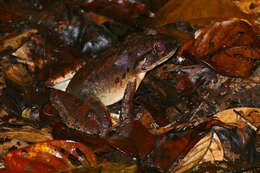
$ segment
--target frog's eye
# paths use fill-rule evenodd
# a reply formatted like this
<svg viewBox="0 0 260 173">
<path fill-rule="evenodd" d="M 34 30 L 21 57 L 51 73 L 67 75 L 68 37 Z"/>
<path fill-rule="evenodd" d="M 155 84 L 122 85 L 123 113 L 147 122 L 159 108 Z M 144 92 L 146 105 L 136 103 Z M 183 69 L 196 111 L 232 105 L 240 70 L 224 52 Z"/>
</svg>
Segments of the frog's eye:
<svg viewBox="0 0 260 173">
<path fill-rule="evenodd" d="M 161 52 L 165 50 L 165 45 L 163 43 L 160 43 L 156 44 L 156 50 L 160 52 Z"/>
</svg>

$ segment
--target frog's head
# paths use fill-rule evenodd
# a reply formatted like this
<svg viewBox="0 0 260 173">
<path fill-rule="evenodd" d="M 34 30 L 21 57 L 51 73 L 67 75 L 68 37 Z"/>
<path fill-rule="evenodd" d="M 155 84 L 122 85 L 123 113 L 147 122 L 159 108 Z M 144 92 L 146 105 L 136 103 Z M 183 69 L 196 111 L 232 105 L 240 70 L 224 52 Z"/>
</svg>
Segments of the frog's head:
<svg viewBox="0 0 260 173">
<path fill-rule="evenodd" d="M 149 42 L 151 50 L 141 57 L 143 58 L 138 62 L 137 69 L 146 72 L 152 69 L 166 61 L 174 55 L 177 49 L 177 40 L 172 37 L 164 35 L 154 35 L 153 37 L 152 35 L 149 41 Z"/>
</svg>

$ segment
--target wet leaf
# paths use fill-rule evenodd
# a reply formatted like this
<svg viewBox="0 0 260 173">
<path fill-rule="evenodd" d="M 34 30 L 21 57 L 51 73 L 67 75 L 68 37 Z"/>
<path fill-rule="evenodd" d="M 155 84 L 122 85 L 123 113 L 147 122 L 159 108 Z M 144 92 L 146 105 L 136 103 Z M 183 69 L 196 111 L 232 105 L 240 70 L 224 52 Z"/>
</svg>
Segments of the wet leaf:
<svg viewBox="0 0 260 173">
<path fill-rule="evenodd" d="M 89 134 L 94 134 L 103 136 L 107 134 L 111 126 L 111 122 L 109 113 L 105 106 L 95 97 L 90 95 L 85 97 L 85 102 L 72 95 L 55 89 L 51 89 L 50 96 L 50 100 L 52 105 L 59 113 L 59 115 L 64 123 L 69 127 L 83 132 Z"/>
<path fill-rule="evenodd" d="M 156 17 L 154 21 L 155 26 L 159 27 L 160 26 L 171 23 L 182 21 L 190 22 L 193 25 L 202 25 L 208 24 L 214 19 L 237 17 L 240 18 L 248 18 L 249 16 L 244 13 L 241 12 L 238 7 L 237 7 L 229 0 L 210 0 L 212 1 L 204 0 L 172 0 L 167 3 L 156 13 Z"/>
<path fill-rule="evenodd" d="M 169 122 L 166 118 L 165 115 L 165 106 L 161 103 L 164 103 L 160 100 L 152 99 L 151 97 L 147 96 L 137 97 L 138 102 L 142 103 L 146 109 L 150 112 L 155 122 L 160 126 L 164 126 L 170 123 Z"/>
<path fill-rule="evenodd" d="M 153 147 L 155 140 L 154 136 L 150 134 L 148 130 L 138 121 L 134 121 L 129 125 L 125 127 L 124 131 L 127 131 L 128 131 L 128 135 L 127 132 L 122 132 L 127 134 L 124 134 L 128 136 L 117 136 L 113 137 L 108 140 L 111 145 L 119 150 L 124 152 L 130 155 L 132 155 L 136 157 L 143 157 L 150 153 Z"/>
<path fill-rule="evenodd" d="M 153 17 L 154 15 L 153 13 L 142 4 L 135 1 L 123 0 L 124 1 L 112 0 L 113 1 L 105 0 L 93 0 L 95 1 L 91 1 L 83 2 L 81 5 L 83 9 L 85 9 L 89 11 L 94 11 L 96 12 L 115 19 L 120 21 L 131 25 L 135 25 L 139 16 Z"/>
<path fill-rule="evenodd" d="M 255 27 L 248 22 L 244 20 L 236 19 L 232 19 L 214 23 L 214 24 L 200 30 L 195 33 L 195 39 L 184 44 L 182 48 L 180 48 L 179 54 L 179 58 L 187 58 L 191 59 L 195 61 L 199 61 L 207 65 L 216 71 L 224 75 L 240 77 L 246 77 L 250 75 L 255 64 L 254 65 L 255 60 L 260 59 L 260 55 L 259 38 L 258 40 Z"/>
<path fill-rule="evenodd" d="M 223 148 L 225 161 L 226 160 L 227 160 L 231 162 L 247 164 L 245 163 L 253 163 L 257 161 L 255 144 L 256 132 L 249 126 L 244 122 L 240 121 L 238 126 L 228 126 L 224 127 L 219 126 L 215 126 L 212 128 L 218 136 L 221 142 Z"/>
<path fill-rule="evenodd" d="M 80 166 L 80 165 L 85 166 L 89 165 L 94 166 L 97 164 L 96 158 L 93 152 L 86 146 L 77 142 L 66 140 L 52 140 L 48 141 L 39 143 L 7 153 L 5 156 L 5 160 L 9 170 L 11 171 L 24 172 L 30 171 L 33 172 L 37 172 L 42 171 L 40 172 L 62 171 Z"/>
</svg>

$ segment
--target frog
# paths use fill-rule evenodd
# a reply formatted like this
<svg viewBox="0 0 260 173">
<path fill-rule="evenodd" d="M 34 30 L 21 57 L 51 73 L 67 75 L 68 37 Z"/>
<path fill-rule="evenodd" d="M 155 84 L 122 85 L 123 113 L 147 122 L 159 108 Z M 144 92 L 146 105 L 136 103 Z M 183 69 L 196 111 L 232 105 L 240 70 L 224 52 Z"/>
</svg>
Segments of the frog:
<svg viewBox="0 0 260 173">
<path fill-rule="evenodd" d="M 135 33 L 130 35 L 120 44 L 111 48 L 103 53 L 99 59 L 87 63 L 73 76 L 66 89 L 67 92 L 83 100 L 88 95 L 92 95 L 96 97 L 106 106 L 111 105 L 123 99 L 126 94 L 126 90 L 135 92 L 140 85 L 146 74 L 146 73 L 170 59 L 175 53 L 178 46 L 178 42 L 175 38 L 161 34 L 153 34 Z"/>
</svg>

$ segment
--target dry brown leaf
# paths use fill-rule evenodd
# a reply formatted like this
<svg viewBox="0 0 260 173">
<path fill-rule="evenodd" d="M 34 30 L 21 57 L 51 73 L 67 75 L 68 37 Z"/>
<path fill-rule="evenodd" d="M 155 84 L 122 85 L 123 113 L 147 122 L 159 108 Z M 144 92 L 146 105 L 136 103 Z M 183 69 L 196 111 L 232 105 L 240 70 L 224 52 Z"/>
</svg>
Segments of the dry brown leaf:
<svg viewBox="0 0 260 173">
<path fill-rule="evenodd" d="M 0 134 L 0 138 L 2 142 L 0 146 L 0 157 L 1 157 L 11 149 L 14 148 L 18 148 L 25 147 L 31 144 L 31 143 L 35 143 L 53 139 L 52 135 L 43 129 L 41 130 L 36 129 L 30 126 L 24 126 L 20 128 L 12 128 L 4 127 L 1 129 L 2 131 Z"/>
<path fill-rule="evenodd" d="M 21 46 L 24 42 L 27 39 L 32 35 L 38 32 L 39 31 L 35 29 L 31 29 L 31 30 L 25 32 L 17 36 L 7 39 L 0 43 L 0 52 L 9 50 L 10 51 L 9 49 L 14 50 L 15 50 Z"/>
<path fill-rule="evenodd" d="M 216 118 L 223 122 L 223 123 L 231 125 L 239 126 L 241 119 L 244 121 L 255 130 L 257 130 L 260 126 L 260 109 L 258 108 L 241 107 L 239 108 L 234 108 L 228 109 L 224 111 L 218 113 L 213 116 L 213 118 Z"/>
<path fill-rule="evenodd" d="M 245 13 L 250 14 L 255 14 L 260 13 L 260 1 L 258 0 L 233 0 L 233 1 L 241 10 L 242 11 Z"/>
<path fill-rule="evenodd" d="M 6 66 L 3 68 L 3 72 L 5 76 L 5 78 L 11 81 L 19 86 L 29 86 L 31 85 L 33 81 L 32 77 L 27 70 L 22 64 L 13 64 L 9 63 L 4 65 Z"/>
<path fill-rule="evenodd" d="M 8 128 L 6 127 L 2 128 L 2 132 L 0 134 L 0 138 L 8 137 L 9 138 L 14 138 L 16 139 L 25 141 L 34 143 L 39 142 L 40 142 L 53 139 L 51 134 L 46 131 L 42 130 L 39 130 L 34 128 L 30 126 L 24 126 L 21 128 Z"/>
<path fill-rule="evenodd" d="M 224 152 L 220 140 L 215 132 L 211 131 L 208 135 L 201 139 L 189 152 L 185 157 L 178 165 L 178 166 L 174 168 L 171 172 L 174 173 L 180 173 L 186 171 L 191 168 L 198 164 L 199 164 L 210 161 L 222 161 L 224 158 Z"/>
<path fill-rule="evenodd" d="M 158 27 L 162 26 L 166 24 L 180 21 L 184 21 L 189 22 L 193 25 L 203 25 L 208 24 L 214 19 L 219 19 L 236 17 L 239 18 L 251 19 L 251 16 L 248 15 L 240 11 L 240 9 L 233 4 L 232 1 L 228 0 L 209 0 L 211 1 L 205 0 L 171 0 L 162 7 L 158 12 L 154 21 L 154 25 Z"/>
<path fill-rule="evenodd" d="M 240 9 L 242 11 L 245 13 L 249 14 L 253 14 L 257 16 L 258 16 L 256 20 L 255 19 L 255 24 L 259 25 L 260 27 L 260 0 L 233 0 L 233 1 Z"/>
</svg>

